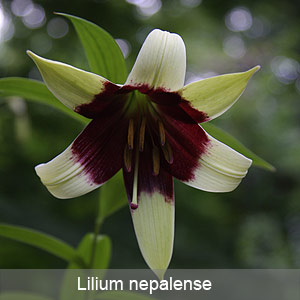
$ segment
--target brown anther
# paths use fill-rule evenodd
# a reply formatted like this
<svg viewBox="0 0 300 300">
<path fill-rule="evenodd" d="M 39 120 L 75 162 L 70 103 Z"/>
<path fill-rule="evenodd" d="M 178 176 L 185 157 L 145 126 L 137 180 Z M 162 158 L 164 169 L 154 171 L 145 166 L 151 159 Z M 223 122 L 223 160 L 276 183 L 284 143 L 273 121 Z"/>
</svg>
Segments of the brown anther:
<svg viewBox="0 0 300 300">
<path fill-rule="evenodd" d="M 173 155 L 172 150 L 169 144 L 170 143 L 166 143 L 162 148 L 162 149 L 164 156 L 164 157 L 169 164 L 172 164 L 173 162 Z"/>
<path fill-rule="evenodd" d="M 155 146 L 154 145 L 152 153 L 153 165 L 153 175 L 156 176 L 159 174 L 160 166 L 160 160 L 159 149 Z"/>
<path fill-rule="evenodd" d="M 165 144 L 165 131 L 163 123 L 159 120 L 158 121 L 159 132 L 161 145 L 164 146 Z"/>
<path fill-rule="evenodd" d="M 131 119 L 129 120 L 128 135 L 128 145 L 129 149 L 133 149 L 134 145 L 134 123 L 133 119 Z"/>
<path fill-rule="evenodd" d="M 139 133 L 139 151 L 143 152 L 144 148 L 145 134 L 146 122 L 146 118 L 144 117 L 143 116 L 142 120 Z"/>
<path fill-rule="evenodd" d="M 124 151 L 124 164 L 127 171 L 127 172 L 131 172 L 132 164 L 132 150 L 129 149 L 128 145 L 126 145 Z"/>
</svg>

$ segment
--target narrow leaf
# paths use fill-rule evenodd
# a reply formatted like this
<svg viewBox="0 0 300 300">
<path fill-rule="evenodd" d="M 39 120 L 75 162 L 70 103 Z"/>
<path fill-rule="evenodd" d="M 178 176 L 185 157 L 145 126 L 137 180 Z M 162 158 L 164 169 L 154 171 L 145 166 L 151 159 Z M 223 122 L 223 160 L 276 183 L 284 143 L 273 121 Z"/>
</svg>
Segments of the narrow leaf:
<svg viewBox="0 0 300 300">
<path fill-rule="evenodd" d="M 4 237 L 36 247 L 48 252 L 56 256 L 69 262 L 75 261 L 83 267 L 83 263 L 78 256 L 76 250 L 69 245 L 59 239 L 44 233 L 38 231 L 23 227 L 11 225 L 4 224 L 0 224 L 0 236 Z"/>
<path fill-rule="evenodd" d="M 99 210 L 99 214 L 98 219 L 102 220 L 111 215 L 123 207 L 128 204 L 125 188 L 124 186 L 122 172 L 120 171 L 104 185 L 100 189 Z"/>
<path fill-rule="evenodd" d="M 27 292 L 5 292 L 0 294 L 0 300 L 38 300 L 53 300 L 53 298 L 51 298 L 44 296 L 31 293 Z"/>
<path fill-rule="evenodd" d="M 106 78 L 115 83 L 123 84 L 127 77 L 127 71 L 124 57 L 119 47 L 111 35 L 100 27 L 93 23 L 78 17 L 62 13 L 56 13 L 69 19 L 73 24 L 85 51 L 91 71 Z"/>
<path fill-rule="evenodd" d="M 88 120 L 82 116 L 74 112 L 61 103 L 48 89 L 42 82 L 35 80 L 23 78 L 13 77 L 9 77 L 0 79 L 0 96 L 6 97 L 9 96 L 17 96 L 25 99 L 44 104 L 51 106 L 82 122 L 87 123 Z"/>
<path fill-rule="evenodd" d="M 253 165 L 264 169 L 270 171 L 275 171 L 275 167 L 263 159 L 258 156 L 246 147 L 240 142 L 235 138 L 223 130 L 210 123 L 204 123 L 200 125 L 210 134 L 215 138 L 220 141 L 249 158 L 253 161 Z"/>
<path fill-rule="evenodd" d="M 84 236 L 77 249 L 77 254 L 82 258 L 86 265 L 93 269 L 107 269 L 109 265 L 111 257 L 111 242 L 109 237 L 104 235 L 98 235 L 95 242 L 93 233 L 89 233 Z M 81 268 L 76 263 L 73 263 L 68 267 L 74 269 Z M 90 264 L 92 260 L 92 265 Z"/>
<path fill-rule="evenodd" d="M 53 300 L 53 298 L 51 298 L 41 295 L 34 294 L 29 292 L 17 292 L 11 291 L 13 292 L 4 292 L 0 294 L 0 300 Z"/>
</svg>

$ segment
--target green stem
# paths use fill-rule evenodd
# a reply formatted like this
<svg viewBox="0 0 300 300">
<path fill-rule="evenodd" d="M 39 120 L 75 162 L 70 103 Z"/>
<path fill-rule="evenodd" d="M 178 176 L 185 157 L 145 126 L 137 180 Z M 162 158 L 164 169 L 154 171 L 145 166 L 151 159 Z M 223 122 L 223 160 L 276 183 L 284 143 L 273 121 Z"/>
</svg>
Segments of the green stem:
<svg viewBox="0 0 300 300">
<path fill-rule="evenodd" d="M 90 269 L 93 268 L 94 261 L 96 252 L 97 242 L 97 237 L 100 231 L 101 226 L 104 220 L 103 219 L 103 218 L 99 216 L 99 212 L 100 208 L 98 206 L 98 212 L 97 217 L 95 222 L 94 233 L 94 237 L 93 241 L 91 257 L 89 267 Z M 98 202 L 99 204 L 99 201 Z"/>
<path fill-rule="evenodd" d="M 89 269 L 92 269 L 93 267 L 96 253 L 97 241 L 97 237 L 100 231 L 101 226 L 103 222 L 103 218 L 99 217 L 99 213 L 98 214 L 95 222 L 94 233 L 94 237 L 93 241 L 91 257 L 89 265 Z M 86 299 L 89 300 L 94 299 L 94 292 L 90 293 L 88 293 Z M 98 210 L 99 211 L 99 207 Z"/>
</svg>

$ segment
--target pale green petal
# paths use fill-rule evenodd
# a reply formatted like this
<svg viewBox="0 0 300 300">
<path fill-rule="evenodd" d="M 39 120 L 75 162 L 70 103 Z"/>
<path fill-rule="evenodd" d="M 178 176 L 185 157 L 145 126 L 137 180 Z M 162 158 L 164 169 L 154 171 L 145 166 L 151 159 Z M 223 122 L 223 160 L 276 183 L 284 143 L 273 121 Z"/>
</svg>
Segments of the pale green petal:
<svg viewBox="0 0 300 300">
<path fill-rule="evenodd" d="M 73 110 L 80 105 L 89 103 L 93 100 L 94 96 L 104 90 L 104 83 L 108 81 L 101 76 L 81 70 L 72 66 L 59 62 L 45 59 L 27 50 L 28 54 L 33 60 L 37 66 L 48 88 L 60 101 L 68 107 Z"/>
<path fill-rule="evenodd" d="M 95 189 L 101 185 L 92 182 L 89 177 L 84 170 L 84 167 L 78 162 L 74 158 L 71 148 L 71 144 L 66 150 L 56 157 L 47 163 L 41 164 L 35 167 L 36 173 L 40 178 L 42 182 L 47 188 L 52 195 L 58 198 L 63 199 L 72 198 L 80 196 L 89 192 Z"/>
<path fill-rule="evenodd" d="M 209 141 L 209 145 L 205 153 L 201 157 L 199 161 L 199 167 L 194 172 L 194 178 L 189 181 L 183 181 L 187 184 L 198 189 L 210 192 L 229 192 L 235 189 L 246 175 L 250 166 L 251 166 L 252 161 L 236 151 L 207 134 Z"/>
<path fill-rule="evenodd" d="M 156 29 L 151 32 L 146 39 L 139 53 L 136 61 L 130 74 L 129 75 L 125 85 L 138 86 L 144 86 L 146 85 L 150 88 L 163 88 L 169 91 L 176 91 L 183 87 L 186 67 L 186 55 L 184 42 L 179 35 Z"/>
<path fill-rule="evenodd" d="M 137 209 L 132 211 L 132 217 L 136 235 L 140 249 L 145 260 L 149 266 L 156 274 L 161 279 L 163 279 L 164 274 L 170 262 L 173 250 L 174 230 L 174 211 L 175 213 L 174 201 L 170 202 L 165 202 L 165 196 L 157 192 L 151 194 L 145 193 L 141 193 L 139 200 L 139 205 Z"/>
<path fill-rule="evenodd" d="M 217 76 L 191 83 L 184 87 L 182 91 L 182 95 L 183 99 L 187 100 L 194 109 L 201 111 L 207 114 L 210 120 L 215 118 L 227 111 L 238 99 L 244 91 L 249 80 L 254 73 L 261 68 L 257 66 L 247 71 L 239 73 L 235 73 Z"/>
</svg>

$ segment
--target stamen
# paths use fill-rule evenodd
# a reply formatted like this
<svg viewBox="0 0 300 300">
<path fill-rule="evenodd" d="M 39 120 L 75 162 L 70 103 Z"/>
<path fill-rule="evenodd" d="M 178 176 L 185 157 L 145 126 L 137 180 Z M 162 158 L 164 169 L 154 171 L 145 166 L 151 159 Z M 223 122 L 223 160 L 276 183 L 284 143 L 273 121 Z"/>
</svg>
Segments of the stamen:
<svg viewBox="0 0 300 300">
<path fill-rule="evenodd" d="M 129 149 L 128 145 L 126 145 L 124 151 L 124 164 L 126 168 L 127 172 L 131 172 L 132 162 L 132 150 Z"/>
<path fill-rule="evenodd" d="M 129 120 L 128 135 L 128 143 L 129 149 L 133 149 L 134 145 L 134 123 L 133 119 L 131 119 Z"/>
<path fill-rule="evenodd" d="M 138 208 L 138 175 L 139 157 L 139 153 L 140 152 L 136 151 L 136 156 L 134 172 L 133 192 L 132 196 L 132 200 L 130 204 L 131 209 L 134 210 Z"/>
<path fill-rule="evenodd" d="M 164 156 L 164 157 L 169 164 L 172 164 L 173 162 L 173 155 L 172 150 L 169 144 L 170 143 L 166 143 L 162 148 L 162 149 Z"/>
<path fill-rule="evenodd" d="M 159 174 L 160 166 L 160 162 L 159 149 L 155 146 L 154 145 L 152 153 L 153 165 L 153 175 L 156 176 Z"/>
<path fill-rule="evenodd" d="M 143 116 L 142 120 L 139 133 L 139 151 L 143 152 L 144 148 L 145 134 L 146 122 L 146 118 L 144 117 Z"/>
<path fill-rule="evenodd" d="M 163 147 L 165 144 L 165 131 L 163 123 L 159 120 L 158 121 L 159 132 L 161 144 Z"/>
</svg>

